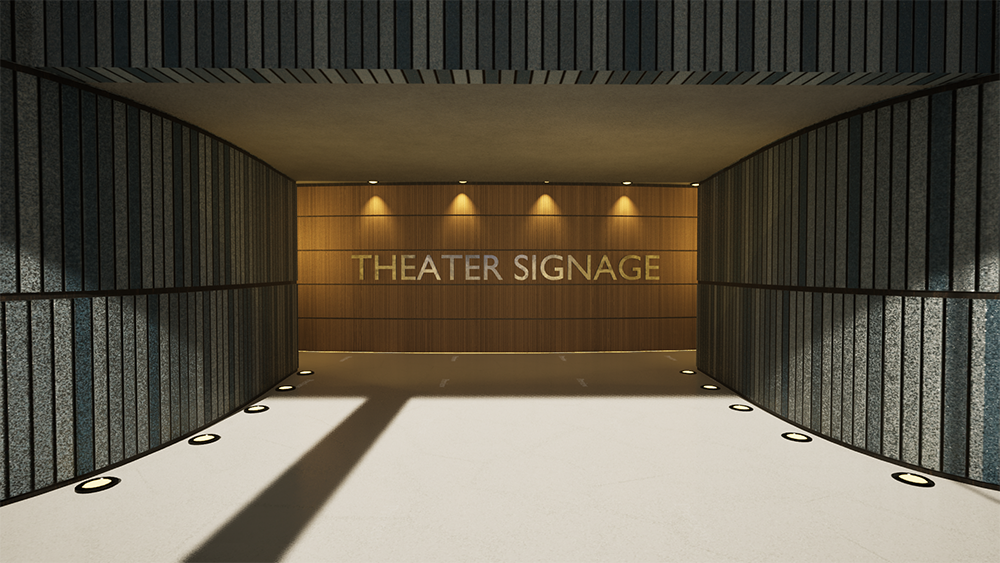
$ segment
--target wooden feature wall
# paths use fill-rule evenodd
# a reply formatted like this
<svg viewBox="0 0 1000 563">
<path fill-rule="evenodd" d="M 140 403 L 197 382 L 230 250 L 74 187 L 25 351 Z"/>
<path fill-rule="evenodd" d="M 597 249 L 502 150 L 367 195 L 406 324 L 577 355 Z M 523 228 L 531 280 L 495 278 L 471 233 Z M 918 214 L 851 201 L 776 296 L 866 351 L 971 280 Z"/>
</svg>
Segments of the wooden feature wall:
<svg viewBox="0 0 1000 563">
<path fill-rule="evenodd" d="M 480 352 L 689 349 L 695 346 L 697 193 L 695 188 L 609 185 L 455 185 L 303 185 L 298 187 L 299 271 L 299 343 L 302 350 Z M 521 261 L 530 271 L 532 254 L 538 262 L 552 253 L 564 258 L 550 261 L 545 270 L 554 277 L 557 265 L 564 267 L 563 280 L 547 280 L 539 273 L 520 282 L 514 260 L 520 253 L 529 257 Z M 470 277 L 483 277 L 484 255 L 495 255 L 500 280 L 491 272 L 488 280 L 465 280 L 465 256 L 480 256 L 470 260 Z M 407 277 L 416 277 L 429 254 L 442 280 L 427 272 L 418 280 L 402 280 L 402 255 L 411 255 Z M 375 281 L 373 258 L 364 261 L 365 277 L 361 280 L 358 255 L 378 256 L 383 267 L 396 260 L 395 281 L 390 270 L 382 270 Z M 588 254 L 593 267 L 589 282 L 575 266 L 570 281 L 567 254 L 586 266 Z M 615 274 L 595 275 L 605 254 Z M 630 254 L 623 271 L 630 277 L 639 266 L 638 280 L 623 279 L 618 263 Z M 462 255 L 455 262 L 455 280 L 450 280 L 449 261 L 441 255 Z"/>
</svg>

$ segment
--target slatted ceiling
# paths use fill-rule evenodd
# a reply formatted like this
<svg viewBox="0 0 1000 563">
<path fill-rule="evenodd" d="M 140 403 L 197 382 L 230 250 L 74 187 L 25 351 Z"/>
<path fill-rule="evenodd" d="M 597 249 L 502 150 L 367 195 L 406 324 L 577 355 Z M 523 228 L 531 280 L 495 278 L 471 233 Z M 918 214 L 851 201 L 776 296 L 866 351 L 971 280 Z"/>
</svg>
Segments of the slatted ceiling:
<svg viewBox="0 0 1000 563">
<path fill-rule="evenodd" d="M 986 342 L 1000 342 L 1000 332 L 990 332 L 986 312 L 998 301 L 996 292 L 981 290 L 971 298 L 969 269 L 979 272 L 992 266 L 993 256 L 957 242 L 982 239 L 982 223 L 991 224 L 981 207 L 956 214 L 973 193 L 990 198 L 1000 190 L 993 176 L 981 172 L 992 169 L 998 149 L 993 136 L 976 136 L 983 112 L 998 82 L 990 81 L 934 92 L 844 117 L 770 147 L 702 183 L 699 319 L 700 367 L 763 406 L 810 429 L 870 453 L 946 474 L 997 485 L 1000 481 L 1000 452 L 978 436 L 1000 436 L 1000 411 L 974 395 L 980 390 L 1000 396 L 1000 378 L 989 379 Z M 800 245 L 780 261 L 747 271 L 744 251 L 733 252 L 734 235 L 748 225 L 749 247 L 770 246 L 771 229 Z M 746 209 L 770 205 L 769 183 L 756 174 L 758 165 L 771 168 L 770 175 L 800 180 L 786 185 L 799 199 L 779 205 L 775 222 L 745 222 Z M 777 308 L 771 317 L 783 333 L 778 350 L 758 340 L 746 341 L 747 323 L 761 299 Z M 799 259 L 798 291 L 788 292 L 770 282 L 774 270 L 796 272 L 795 257 Z M 951 129 L 961 119 L 974 132 L 934 137 L 934 128 Z M 944 182 L 948 201 L 936 197 L 932 181 Z M 772 150 L 791 155 L 791 159 L 760 159 Z M 900 240 L 893 231 L 905 227 L 909 237 Z M 937 222 L 925 233 L 932 214 Z"/>
</svg>

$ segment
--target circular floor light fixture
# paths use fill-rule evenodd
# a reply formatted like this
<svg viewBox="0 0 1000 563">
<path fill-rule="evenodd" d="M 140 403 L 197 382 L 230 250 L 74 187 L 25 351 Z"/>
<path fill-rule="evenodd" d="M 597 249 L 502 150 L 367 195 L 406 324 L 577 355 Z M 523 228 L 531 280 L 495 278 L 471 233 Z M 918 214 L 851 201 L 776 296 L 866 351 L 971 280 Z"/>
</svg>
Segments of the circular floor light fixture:
<svg viewBox="0 0 1000 563">
<path fill-rule="evenodd" d="M 315 371 L 311 370 L 303 370 L 298 372 L 298 375 L 302 376 L 306 376 L 313 375 Z"/>
<path fill-rule="evenodd" d="M 715 385 L 709 384 L 705 384 L 707 385 L 702 385 L 701 388 L 714 391 L 715 390 L 719 390 L 719 387 Z"/>
<path fill-rule="evenodd" d="M 696 374 L 696 371 L 692 370 L 684 369 L 686 370 L 680 370 L 680 373 L 683 374 L 688 375 L 692 375 Z"/>
<path fill-rule="evenodd" d="M 785 439 L 796 442 L 811 442 L 812 438 L 804 434 L 796 432 L 787 432 L 782 434 Z"/>
<path fill-rule="evenodd" d="M 749 412 L 754 410 L 753 408 L 747 405 L 743 404 L 734 404 L 729 406 L 730 409 L 742 412 Z"/>
<path fill-rule="evenodd" d="M 106 490 L 116 485 L 122 481 L 119 478 L 110 476 L 102 476 L 85 481 L 77 485 L 74 489 L 76 493 L 85 494 L 97 492 Z"/>
<path fill-rule="evenodd" d="M 280 392 L 286 392 L 294 390 L 296 387 L 292 385 L 282 385 L 276 388 L 276 390 Z"/>
<path fill-rule="evenodd" d="M 259 405 L 254 405 L 244 409 L 244 412 L 250 414 L 255 414 L 267 411 L 270 408 L 266 406 L 258 404 Z"/>
<path fill-rule="evenodd" d="M 934 487 L 934 482 L 928 478 L 917 474 L 906 472 L 898 472 L 891 475 L 896 480 L 912 486 L 925 487 Z"/>
<path fill-rule="evenodd" d="M 207 433 L 195 436 L 189 439 L 188 443 L 192 445 L 202 445 L 212 443 L 219 440 L 221 438 L 219 435 Z"/>
</svg>

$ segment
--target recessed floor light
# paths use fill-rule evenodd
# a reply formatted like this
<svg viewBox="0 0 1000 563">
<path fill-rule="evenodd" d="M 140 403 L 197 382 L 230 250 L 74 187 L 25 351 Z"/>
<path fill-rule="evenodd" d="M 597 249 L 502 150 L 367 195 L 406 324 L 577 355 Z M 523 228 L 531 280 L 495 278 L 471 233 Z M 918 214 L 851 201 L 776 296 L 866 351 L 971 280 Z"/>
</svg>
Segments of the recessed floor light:
<svg viewBox="0 0 1000 563">
<path fill-rule="evenodd" d="M 214 434 L 202 434 L 193 437 L 188 440 L 188 443 L 192 445 L 199 445 L 208 444 L 219 440 L 221 436 Z"/>
<path fill-rule="evenodd" d="M 119 478 L 110 476 L 104 476 L 87 480 L 77 485 L 74 490 L 78 493 L 83 494 L 92 493 L 106 490 L 116 485 L 122 481 Z"/>
<path fill-rule="evenodd" d="M 298 372 L 298 375 L 304 376 L 313 375 L 315 371 L 311 370 L 303 370 Z"/>
<path fill-rule="evenodd" d="M 720 388 L 719 387 L 714 385 L 708 384 L 700 386 L 704 389 L 709 390 L 717 390 Z"/>
<path fill-rule="evenodd" d="M 378 182 L 374 180 L 369 180 L 368 183 L 371 184 L 377 184 Z"/>
<path fill-rule="evenodd" d="M 680 373 L 687 375 L 691 375 L 696 374 L 696 372 L 692 370 L 680 370 Z"/>
<path fill-rule="evenodd" d="M 753 408 L 747 405 L 741 404 L 734 404 L 729 406 L 730 409 L 743 412 L 748 412 L 753 410 Z"/>
<path fill-rule="evenodd" d="M 459 183 L 461 184 L 465 184 L 468 182 L 465 180 L 460 180 Z"/>
<path fill-rule="evenodd" d="M 691 186 L 693 187 L 697 187 L 701 184 L 697 183 L 692 183 Z"/>
<path fill-rule="evenodd" d="M 783 437 L 791 441 L 800 442 L 808 442 L 813 441 L 811 437 L 800 433 L 794 432 L 788 432 L 782 434 L 782 438 Z"/>
<path fill-rule="evenodd" d="M 295 389 L 295 386 L 291 385 L 283 385 L 276 388 L 277 391 L 284 392 L 290 391 Z"/>
<path fill-rule="evenodd" d="M 244 409 L 244 413 L 253 414 L 260 413 L 268 410 L 269 407 L 262 405 L 254 405 Z"/>
<path fill-rule="evenodd" d="M 934 487 L 934 481 L 920 475 L 907 472 L 898 472 L 892 474 L 892 477 L 898 481 L 911 485 L 921 487 Z"/>
<path fill-rule="evenodd" d="M 622 184 L 625 185 L 629 185 L 633 182 L 629 181 L 623 181 Z"/>
</svg>

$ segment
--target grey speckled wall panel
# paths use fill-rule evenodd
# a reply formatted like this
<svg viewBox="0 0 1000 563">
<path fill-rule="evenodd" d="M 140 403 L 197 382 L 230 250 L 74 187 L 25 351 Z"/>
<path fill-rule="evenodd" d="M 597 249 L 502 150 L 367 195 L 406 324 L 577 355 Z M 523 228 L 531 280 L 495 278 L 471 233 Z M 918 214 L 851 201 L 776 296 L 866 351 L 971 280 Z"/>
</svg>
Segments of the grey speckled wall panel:
<svg viewBox="0 0 1000 563">
<path fill-rule="evenodd" d="M 1000 201 L 996 123 L 997 78 L 945 86 L 837 117 L 771 145 L 701 183 L 699 198 L 699 368 L 768 410 L 841 443 L 917 468 L 994 487 L 1000 485 L 1000 406 L 1000 369 L 986 357 L 998 357 L 995 311 L 1000 311 L 1000 293 L 993 280 L 998 244 L 996 201 Z M 759 340 L 744 339 L 746 316 L 755 316 L 754 303 L 780 300 L 791 290 L 788 316 L 766 315 L 765 332 L 775 323 L 788 332 L 788 346 L 777 355 Z M 769 204 L 775 178 L 785 178 L 787 192 L 773 220 L 747 220 L 746 210 Z M 760 249 L 778 258 L 777 270 L 794 273 L 776 282 L 757 262 Z M 809 262 L 796 271 L 795 253 L 772 248 L 784 239 L 807 245 L 798 255 Z M 832 221 L 846 225 L 846 232 L 827 229 Z M 732 250 L 733 240 L 756 252 Z M 802 194 L 802 209 L 787 194 Z M 860 288 L 845 273 L 860 273 Z M 791 159 L 771 158 L 770 154 L 793 154 Z M 949 134 L 935 135 L 935 128 L 946 128 Z"/>
<path fill-rule="evenodd" d="M 18 154 L 16 170 L 3 168 L 3 212 L 22 221 L 3 221 L 3 284 L 0 295 L 4 350 L 0 394 L 8 422 L 1 437 L 0 501 L 9 502 L 30 493 L 98 472 L 109 464 L 132 459 L 193 432 L 241 406 L 295 369 L 297 362 L 295 283 L 295 184 L 260 161 L 207 133 L 175 122 L 168 116 L 66 81 L 27 71 L 3 68 L 3 131 L 17 127 L 25 138 L 2 143 L 4 154 Z M 255 328 L 237 317 L 204 315 L 231 304 L 260 320 L 260 307 L 272 310 L 270 332 L 225 362 L 208 361 L 213 351 L 229 350 Z M 229 274 L 249 259 L 281 265 L 238 279 Z M 213 403 L 213 380 L 239 382 L 225 402 Z M 245 193 L 254 203 L 232 205 L 231 193 Z M 269 365 L 256 374 L 237 368 L 237 360 L 245 365 Z M 236 235 L 237 224 L 258 226 L 246 237 Z M 174 241 L 187 244 L 175 255 Z M 99 179 L 94 160 L 104 167 Z M 98 288 L 100 276 L 111 282 Z"/>
<path fill-rule="evenodd" d="M 307 75 L 279 69 L 391 69 L 632 71 L 638 75 L 614 83 L 635 83 L 645 71 L 654 71 L 646 83 L 653 83 L 660 71 L 695 73 L 686 80 L 708 84 L 746 83 L 879 83 L 903 72 L 919 83 L 958 79 L 971 73 L 994 74 L 999 70 L 993 9 L 936 11 L 921 2 L 912 10 L 878 0 L 854 2 L 730 2 L 677 0 L 673 2 L 498 0 L 490 2 L 389 0 L 358 2 L 319 0 L 299 3 L 251 0 L 220 2 L 99 2 L 65 0 L 60 10 L 35 1 L 2 2 L 2 59 L 66 74 L 84 81 L 134 81 L 187 80 L 215 82 L 233 75 L 245 80 L 294 81 Z M 484 83 L 499 83 L 503 73 L 486 73 Z M 418 73 L 406 73 L 407 81 L 424 81 Z M 375 73 L 377 82 L 392 80 L 387 73 Z M 322 72 L 308 75 L 326 82 Z M 227 72 L 200 72 L 210 68 Z"/>
</svg>

